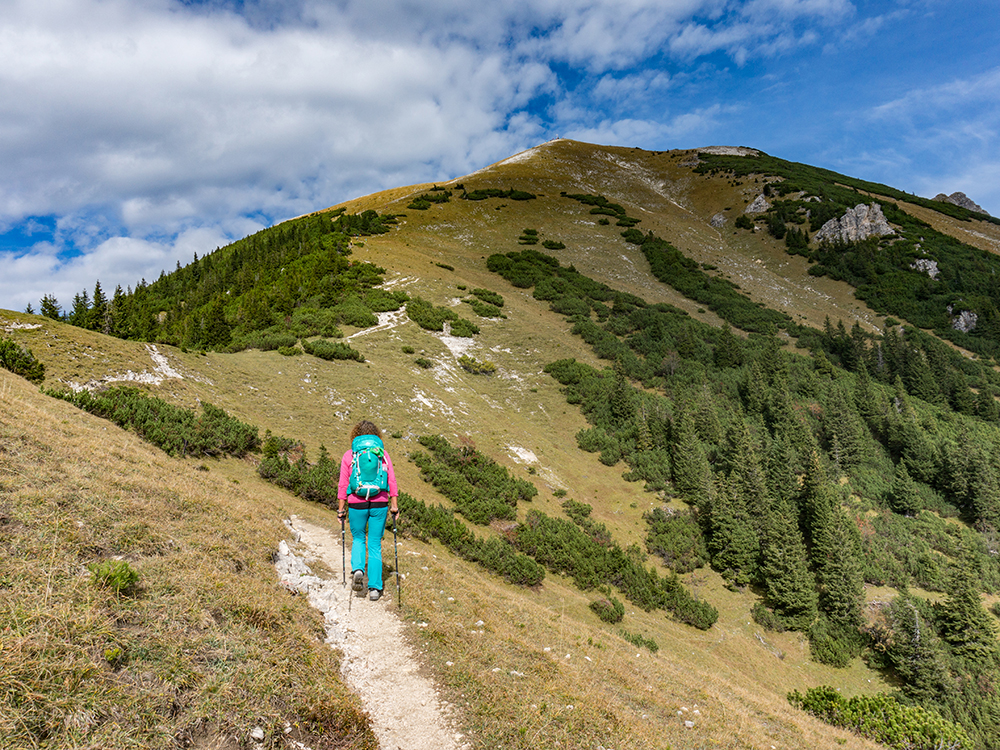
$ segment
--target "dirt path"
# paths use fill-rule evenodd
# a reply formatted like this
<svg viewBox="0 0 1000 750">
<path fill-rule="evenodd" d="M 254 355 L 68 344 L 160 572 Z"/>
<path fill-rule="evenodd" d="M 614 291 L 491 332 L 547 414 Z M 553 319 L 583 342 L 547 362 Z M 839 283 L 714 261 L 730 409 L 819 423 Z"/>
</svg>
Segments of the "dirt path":
<svg viewBox="0 0 1000 750">
<path fill-rule="evenodd" d="M 402 624 L 396 613 L 396 587 L 394 579 L 386 579 L 383 599 L 371 603 L 366 596 L 349 600 L 350 586 L 344 586 L 340 575 L 333 580 L 324 580 L 314 575 L 308 567 L 309 562 L 320 560 L 332 571 L 342 571 L 342 554 L 340 532 L 312 525 L 293 515 L 286 523 L 297 542 L 291 546 L 281 543 L 276 565 L 284 585 L 309 595 L 310 603 L 325 614 L 327 642 L 343 651 L 342 672 L 347 683 L 363 701 L 382 750 L 462 750 L 467 747 L 447 719 L 448 706 L 440 699 L 432 682 L 420 673 L 420 665 L 413 650 L 404 639 Z"/>
</svg>

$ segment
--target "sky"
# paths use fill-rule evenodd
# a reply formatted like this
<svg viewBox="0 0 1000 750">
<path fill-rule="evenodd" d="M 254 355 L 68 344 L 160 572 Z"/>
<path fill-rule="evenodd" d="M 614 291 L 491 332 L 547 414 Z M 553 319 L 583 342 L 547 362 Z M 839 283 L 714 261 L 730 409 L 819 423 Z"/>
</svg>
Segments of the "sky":
<svg viewBox="0 0 1000 750">
<path fill-rule="evenodd" d="M 927 197 L 961 191 L 993 215 L 1000 215 L 1000 2 L 994 0 L 398 0 L 1 0 L 0 5 L 0 309 L 38 309 L 42 295 L 53 295 L 66 310 L 79 292 L 130 287 L 282 220 L 387 188 L 456 178 L 555 137 L 654 150 L 720 145 L 748 145 L 785 159 L 816 165 Z"/>
</svg>

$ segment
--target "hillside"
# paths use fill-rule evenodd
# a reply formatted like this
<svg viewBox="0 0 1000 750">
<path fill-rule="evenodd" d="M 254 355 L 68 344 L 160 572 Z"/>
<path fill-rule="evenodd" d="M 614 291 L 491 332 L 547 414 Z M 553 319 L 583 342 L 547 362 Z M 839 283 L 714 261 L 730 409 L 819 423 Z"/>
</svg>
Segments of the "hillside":
<svg viewBox="0 0 1000 750">
<path fill-rule="evenodd" d="M 206 401 L 248 424 L 300 442 L 312 462 L 323 446 L 336 455 L 354 421 L 371 417 L 383 427 L 406 495 L 403 619 L 473 747 L 868 747 L 872 744 L 790 705 L 787 693 L 829 684 L 848 696 L 897 691 L 910 703 L 922 702 L 907 686 L 925 679 L 901 672 L 889 601 L 913 595 L 916 624 L 936 628 L 937 645 L 919 659 L 949 665 L 936 677 L 945 691 L 992 670 L 1000 571 L 995 560 L 997 427 L 991 295 L 977 275 L 991 273 L 1000 225 L 965 211 L 759 155 L 641 151 L 556 140 L 449 183 L 402 188 L 351 201 L 213 253 L 119 301 L 123 311 L 145 304 L 146 328 L 128 341 L 112 315 L 78 310 L 77 324 L 3 311 L 4 337 L 28 347 L 45 368 L 44 388 L 104 389 L 122 382 L 189 410 Z M 99 635 L 73 630 L 60 636 L 67 652 L 80 637 L 91 646 L 78 684 L 101 679 L 118 686 L 142 672 L 141 658 L 111 664 L 104 643 L 127 641 L 145 649 L 167 637 L 157 630 L 126 637 L 114 608 L 161 608 L 168 621 L 207 605 L 172 601 L 175 547 L 132 543 L 130 525 L 110 523 L 115 542 L 59 536 L 70 523 L 109 527 L 107 516 L 77 518 L 79 499 L 115 498 L 157 540 L 191 537 L 190 546 L 229 561 L 235 554 L 198 535 L 207 522 L 186 510 L 146 516 L 182 496 L 241 541 L 240 560 L 253 559 L 260 611 L 279 606 L 280 632 L 326 664 L 307 635 L 316 618 L 264 568 L 292 513 L 335 530 L 336 514 L 259 478 L 259 458 L 173 458 L 1 370 L 4 505 L 1 530 L 40 571 L 6 577 L 26 611 L 7 614 L 20 648 L 50 636 L 54 569 L 63 573 L 67 612 L 100 623 Z M 590 507 L 588 527 L 667 581 L 675 569 L 684 591 L 717 612 L 708 628 L 685 624 L 677 609 L 648 606 L 610 579 L 588 589 L 572 571 L 548 571 L 539 586 L 519 586 L 451 553 L 416 522 L 424 504 L 457 508 L 477 536 L 526 548 L 510 520 L 474 523 L 458 499 L 440 494 L 411 455 L 427 451 L 427 435 L 464 447 L 538 489 L 531 501 L 517 504 L 515 522 L 573 517 L 572 501 Z M 185 679 L 167 664 L 150 667 L 181 707 L 136 739 L 106 734 L 114 703 L 14 677 L 7 681 L 38 704 L 9 728 L 41 747 L 61 740 L 168 746 L 179 730 L 246 734 L 252 714 L 274 726 L 309 714 L 310 694 L 275 706 L 266 680 L 295 684 L 302 678 L 245 662 L 261 679 L 238 709 L 213 696 L 228 674 L 214 657 L 195 660 Z M 797 624 L 757 562 L 733 563 L 735 547 L 722 545 L 725 498 L 756 504 L 733 514 L 758 519 L 753 532 L 765 549 L 782 516 L 806 532 L 810 574 L 823 580 L 810 622 L 829 623 L 831 637 Z M 834 248 L 789 246 L 771 227 L 814 230 L 806 214 L 872 200 L 880 195 L 897 236 Z M 699 514 L 713 563 L 684 568 L 647 550 L 652 511 Z M 830 600 L 830 571 L 815 553 L 833 535 L 859 554 L 853 580 L 865 598 L 845 618 L 868 639 L 863 645 L 841 634 Z M 88 600 L 80 566 L 122 554 L 148 584 L 136 599 Z M 974 619 L 993 637 L 963 652 L 952 634 L 960 592 L 952 581 L 963 565 L 977 566 Z M 417 298 L 474 324 L 479 333 L 461 336 L 424 329 L 405 305 Z M 365 746 L 371 731 L 326 713 L 308 746 Z M 233 260 L 242 254 L 293 251 L 272 269 L 260 262 L 256 286 Z M 209 573 L 223 600 L 243 597 L 244 578 L 218 563 Z M 971 728 L 992 726 L 960 713 L 922 681 L 923 702 Z M 361 357 L 329 360 L 300 351 L 321 339 L 345 343 Z M 621 624 L 603 624 L 588 605 L 601 597 L 626 599 Z M 866 268 L 898 255 L 891 293 L 873 287 Z M 679 448 L 698 445 L 704 478 L 685 485 Z M 960 335 L 942 310 L 945 302 L 975 313 L 980 326 Z M 226 615 L 205 631 L 227 654 L 238 616 Z M 929 248 L 943 275 L 933 284 L 906 264 Z M 766 189 L 775 208 L 741 229 L 735 221 Z M 238 345 L 284 336 L 284 350 L 214 345 L 207 336 L 218 330 Z M 371 231 L 329 221 L 371 212 L 393 218 Z M 36 507 L 48 508 L 49 542 L 27 544 Z M 486 317 L 476 313 L 474 289 L 500 296 L 503 306 Z M 471 373 L 462 356 L 494 366 L 493 375 Z M 783 449 L 794 489 L 772 467 Z M 882 411 L 852 405 L 863 387 Z M 903 496 L 891 480 L 902 471 L 913 481 Z M 863 365 L 888 360 L 884 377 Z M 296 290 L 307 290 L 310 305 L 295 303 Z"/>
</svg>

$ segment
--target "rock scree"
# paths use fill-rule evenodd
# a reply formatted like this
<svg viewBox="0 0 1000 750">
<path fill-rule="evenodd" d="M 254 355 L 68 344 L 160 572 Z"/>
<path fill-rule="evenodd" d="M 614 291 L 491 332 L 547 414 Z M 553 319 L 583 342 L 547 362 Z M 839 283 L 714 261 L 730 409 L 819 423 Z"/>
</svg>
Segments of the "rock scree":
<svg viewBox="0 0 1000 750">
<path fill-rule="evenodd" d="M 370 602 L 366 594 L 350 602 L 351 587 L 343 584 L 343 575 L 328 580 L 315 575 L 309 567 L 308 562 L 319 560 L 331 571 L 342 570 L 342 554 L 340 532 L 313 525 L 293 515 L 286 523 L 294 541 L 290 544 L 282 540 L 274 560 L 281 584 L 291 592 L 308 596 L 310 604 L 323 613 L 328 643 L 343 653 L 341 670 L 347 684 L 361 698 L 382 750 L 464 750 L 470 746 L 452 725 L 449 715 L 450 707 L 440 697 L 433 683 L 421 673 L 421 666 L 412 647 L 405 639 L 403 625 L 396 612 L 396 583 L 394 577 L 386 577 L 383 598 L 377 602 Z"/>
</svg>

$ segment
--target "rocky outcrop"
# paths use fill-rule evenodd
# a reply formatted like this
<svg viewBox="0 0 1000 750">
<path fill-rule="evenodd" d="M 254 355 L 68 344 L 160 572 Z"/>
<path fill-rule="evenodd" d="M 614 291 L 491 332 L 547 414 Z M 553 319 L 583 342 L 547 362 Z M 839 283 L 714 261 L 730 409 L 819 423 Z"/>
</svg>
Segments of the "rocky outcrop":
<svg viewBox="0 0 1000 750">
<path fill-rule="evenodd" d="M 839 219 L 832 219 L 826 222 L 815 235 L 816 241 L 838 242 L 854 242 L 863 240 L 873 236 L 883 236 L 890 235 L 895 233 L 887 221 L 879 204 L 873 203 L 869 205 L 861 204 L 849 210 Z"/>
<path fill-rule="evenodd" d="M 769 202 L 764 198 L 763 194 L 757 196 L 753 202 L 745 208 L 744 213 L 752 215 L 766 212 L 771 206 Z"/>
<path fill-rule="evenodd" d="M 950 195 L 946 195 L 942 193 L 935 196 L 934 200 L 942 202 L 948 202 L 975 212 L 981 213 L 989 216 L 989 213 L 969 198 L 962 192 L 955 192 Z"/>
<path fill-rule="evenodd" d="M 915 260 L 914 260 L 910 267 L 911 269 L 920 271 L 925 273 L 932 279 L 936 279 L 940 272 L 936 261 L 924 258 L 920 258 Z"/>
<path fill-rule="evenodd" d="M 721 212 L 716 214 L 711 218 L 710 223 L 711 227 L 719 228 L 723 227 L 726 223 L 727 220 L 725 215 Z"/>
<path fill-rule="evenodd" d="M 949 305 L 947 309 L 952 318 L 951 323 L 953 329 L 962 332 L 967 333 L 975 329 L 978 321 L 978 314 L 969 310 L 962 310 L 956 316 L 953 306 Z"/>
<path fill-rule="evenodd" d="M 721 146 L 710 146 L 697 149 L 698 152 L 719 155 L 742 156 L 759 156 L 760 152 L 756 149 L 745 147 Z"/>
</svg>

